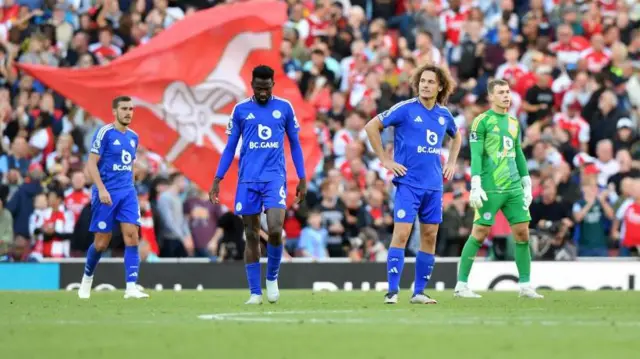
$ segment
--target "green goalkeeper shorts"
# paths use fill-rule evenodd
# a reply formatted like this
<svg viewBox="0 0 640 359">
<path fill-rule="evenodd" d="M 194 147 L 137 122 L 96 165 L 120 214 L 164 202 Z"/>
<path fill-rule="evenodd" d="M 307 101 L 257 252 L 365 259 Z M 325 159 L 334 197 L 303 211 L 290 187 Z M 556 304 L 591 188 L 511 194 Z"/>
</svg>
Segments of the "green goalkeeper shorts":
<svg viewBox="0 0 640 359">
<path fill-rule="evenodd" d="M 487 226 L 492 226 L 495 221 L 495 216 L 500 209 L 503 212 L 510 225 L 524 222 L 528 222 L 531 220 L 530 213 L 524 202 L 524 192 L 516 190 L 503 193 L 487 193 L 488 200 L 483 202 L 483 206 L 479 209 L 475 209 L 474 222 L 476 224 Z"/>
</svg>

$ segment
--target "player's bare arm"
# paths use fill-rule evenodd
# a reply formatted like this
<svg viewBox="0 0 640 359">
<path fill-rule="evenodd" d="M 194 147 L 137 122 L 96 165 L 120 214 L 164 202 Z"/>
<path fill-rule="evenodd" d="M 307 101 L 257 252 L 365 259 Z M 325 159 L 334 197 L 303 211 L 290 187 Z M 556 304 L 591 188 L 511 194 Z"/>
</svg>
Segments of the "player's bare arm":
<svg viewBox="0 0 640 359">
<path fill-rule="evenodd" d="M 87 171 L 90 177 L 93 181 L 98 189 L 99 193 L 99 198 L 102 204 L 111 205 L 112 201 L 110 195 L 105 186 L 102 180 L 97 166 L 100 156 L 94 153 L 90 153 L 87 164 Z"/>
<path fill-rule="evenodd" d="M 368 138 L 376 156 L 379 158 L 383 167 L 393 172 L 397 176 L 404 176 L 407 171 L 406 167 L 397 163 L 390 158 L 388 158 L 386 153 L 384 150 L 382 142 L 381 133 L 384 128 L 383 124 L 378 115 L 375 118 L 368 122 L 365 128 Z"/>
<path fill-rule="evenodd" d="M 452 137 L 452 139 L 449 150 L 449 156 L 443 172 L 444 176 L 447 180 L 451 180 L 455 172 L 456 165 L 462 142 L 462 137 L 459 131 Z"/>
</svg>

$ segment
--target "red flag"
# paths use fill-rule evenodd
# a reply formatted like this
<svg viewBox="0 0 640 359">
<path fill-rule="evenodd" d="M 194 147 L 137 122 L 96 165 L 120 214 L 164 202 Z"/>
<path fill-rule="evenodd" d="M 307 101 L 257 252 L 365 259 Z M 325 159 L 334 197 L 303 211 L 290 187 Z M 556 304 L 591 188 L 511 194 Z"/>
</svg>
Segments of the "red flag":
<svg viewBox="0 0 640 359">
<path fill-rule="evenodd" d="M 301 96 L 296 84 L 283 73 L 279 51 L 282 35 L 282 26 L 286 20 L 286 5 L 282 2 L 248 2 L 219 6 L 196 13 L 178 22 L 143 46 L 137 48 L 105 66 L 83 69 L 66 69 L 20 64 L 20 68 L 92 114 L 107 122 L 112 118 L 111 99 L 120 95 L 132 96 L 136 105 L 135 115 L 131 127 L 139 134 L 141 144 L 165 157 L 203 189 L 209 189 L 227 139 L 224 132 L 233 104 L 251 95 L 250 81 L 252 68 L 260 64 L 268 65 L 276 71 L 274 94 L 287 99 L 292 103 L 301 126 L 300 137 L 305 157 L 306 171 L 310 177 L 321 157 L 314 129 L 315 115 L 312 108 Z M 222 203 L 233 209 L 238 167 L 236 158 L 223 182 L 220 195 Z M 287 147 L 288 203 L 293 200 L 298 179 Z"/>
</svg>

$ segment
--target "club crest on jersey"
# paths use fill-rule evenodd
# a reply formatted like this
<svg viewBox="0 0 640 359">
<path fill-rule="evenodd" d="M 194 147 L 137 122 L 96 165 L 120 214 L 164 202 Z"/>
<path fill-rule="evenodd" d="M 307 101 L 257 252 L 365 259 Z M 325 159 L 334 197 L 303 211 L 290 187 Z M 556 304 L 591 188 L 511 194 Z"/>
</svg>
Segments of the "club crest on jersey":
<svg viewBox="0 0 640 359">
<path fill-rule="evenodd" d="M 272 113 L 272 115 L 275 119 L 279 119 L 281 116 L 281 112 L 279 110 L 275 110 Z"/>
<path fill-rule="evenodd" d="M 134 140 L 131 140 L 130 143 L 131 147 L 134 148 L 135 148 L 135 144 L 136 145 Z"/>
<path fill-rule="evenodd" d="M 445 119 L 443 117 L 439 117 L 438 120 L 438 121 L 440 125 L 444 125 L 445 123 Z"/>
</svg>

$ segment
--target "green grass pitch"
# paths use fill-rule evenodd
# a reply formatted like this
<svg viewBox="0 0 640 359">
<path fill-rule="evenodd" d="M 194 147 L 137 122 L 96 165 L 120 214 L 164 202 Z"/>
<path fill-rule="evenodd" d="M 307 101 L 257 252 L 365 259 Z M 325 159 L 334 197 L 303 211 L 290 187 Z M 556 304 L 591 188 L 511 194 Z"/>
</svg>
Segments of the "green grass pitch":
<svg viewBox="0 0 640 359">
<path fill-rule="evenodd" d="M 314 359 L 447 358 L 534 358 L 538 359 L 561 358 L 633 358 L 638 356 L 637 341 L 640 336 L 640 292 L 599 291 L 543 292 L 547 297 L 542 300 L 519 299 L 515 292 L 487 292 L 482 299 L 454 299 L 451 292 L 431 292 L 440 302 L 436 305 L 409 305 L 409 292 L 402 292 L 399 305 L 382 305 L 383 292 L 340 292 L 282 291 L 280 303 L 249 307 L 243 304 L 248 297 L 247 291 L 210 291 L 152 292 L 149 300 L 124 300 L 121 292 L 95 292 L 89 301 L 80 301 L 73 292 L 0 292 L 0 353 L 2 358 L 93 359 L 101 358 L 134 359 L 197 358 Z"/>
</svg>

